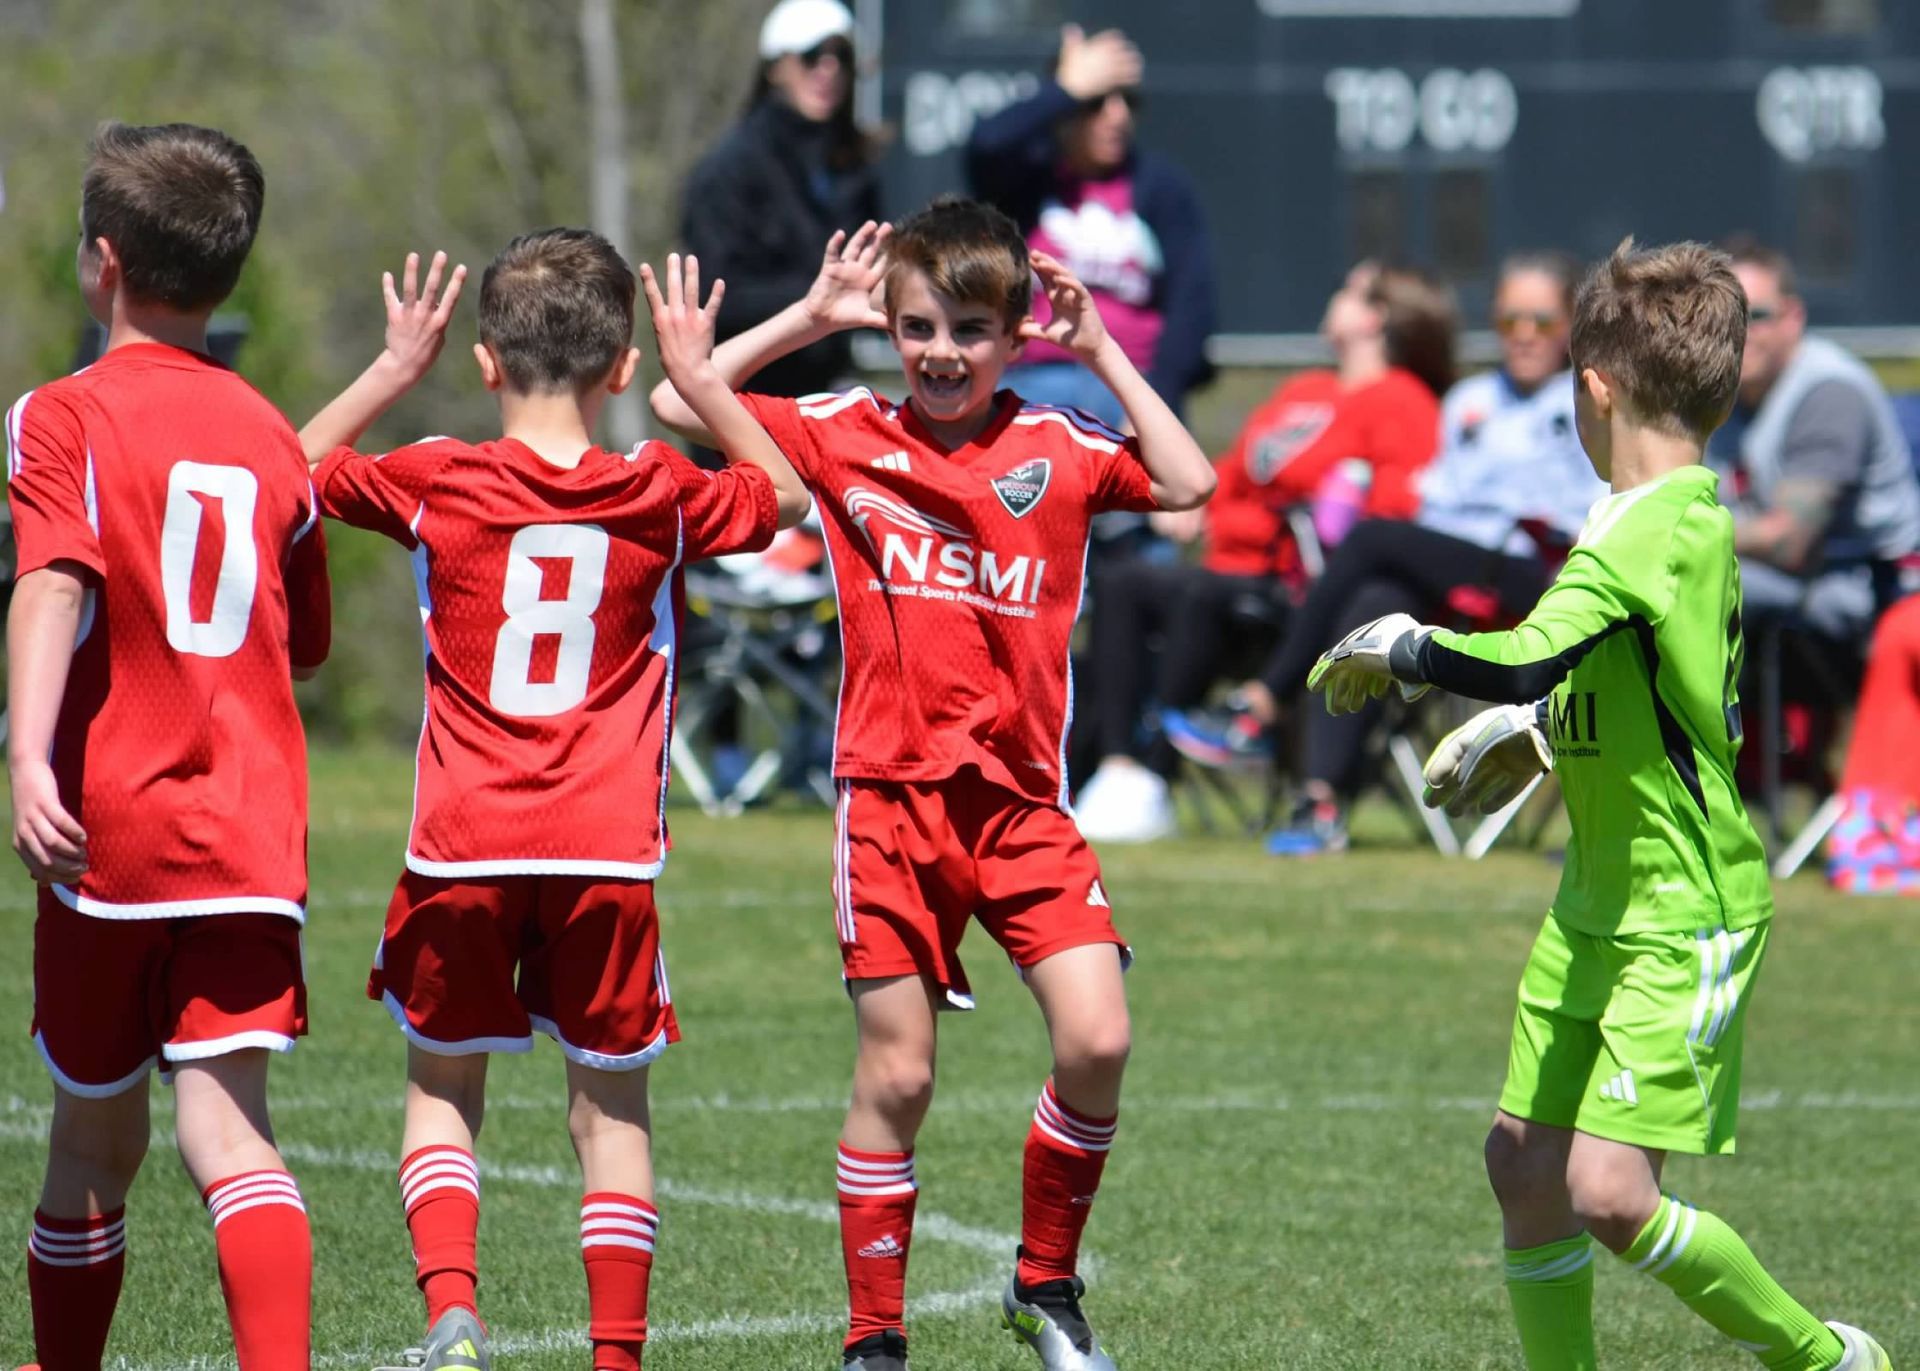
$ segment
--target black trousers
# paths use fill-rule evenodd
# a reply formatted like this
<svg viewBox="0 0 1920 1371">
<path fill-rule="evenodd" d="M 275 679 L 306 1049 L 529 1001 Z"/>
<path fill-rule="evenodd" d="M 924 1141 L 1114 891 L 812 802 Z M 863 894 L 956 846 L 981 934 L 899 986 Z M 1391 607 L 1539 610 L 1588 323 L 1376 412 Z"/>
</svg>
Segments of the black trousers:
<svg viewBox="0 0 1920 1371">
<path fill-rule="evenodd" d="M 1093 574 L 1088 667 L 1093 675 L 1089 715 L 1099 756 L 1140 756 L 1139 723 L 1149 698 L 1168 708 L 1185 709 L 1198 705 L 1223 672 L 1234 641 L 1234 606 L 1243 595 L 1279 595 L 1274 578 L 1223 575 L 1195 565 L 1151 563 L 1135 559 L 1110 561 L 1096 566 Z M 1172 751 L 1156 744 L 1142 758 L 1164 774 L 1172 771 Z"/>
<path fill-rule="evenodd" d="M 1403 612 L 1428 621 L 1444 612 L 1448 596 L 1462 586 L 1492 589 L 1504 614 L 1521 615 L 1536 601 L 1550 579 L 1538 559 L 1508 556 L 1407 521 L 1368 520 L 1356 525 L 1331 555 L 1324 572 L 1293 617 L 1261 676 L 1276 700 L 1286 702 L 1300 693 L 1315 660 L 1349 631 L 1386 614 Z M 1298 774 L 1302 780 L 1327 782 L 1339 795 L 1352 796 L 1362 782 L 1366 742 L 1383 711 L 1378 703 L 1351 715 L 1331 717 L 1316 702 L 1304 711 L 1304 739 Z"/>
</svg>

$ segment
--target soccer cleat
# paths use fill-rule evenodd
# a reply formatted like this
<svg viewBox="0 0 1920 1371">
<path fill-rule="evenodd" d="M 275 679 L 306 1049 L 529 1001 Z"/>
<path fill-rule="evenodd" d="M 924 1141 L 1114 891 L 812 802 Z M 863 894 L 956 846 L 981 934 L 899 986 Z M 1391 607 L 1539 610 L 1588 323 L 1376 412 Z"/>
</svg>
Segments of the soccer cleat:
<svg viewBox="0 0 1920 1371">
<path fill-rule="evenodd" d="M 490 1371 L 491 1364 L 487 1332 L 476 1316 L 464 1307 L 450 1308 L 433 1326 L 423 1346 L 407 1349 L 403 1354 L 404 1365 L 399 1367 L 375 1367 L 372 1371 Z"/>
<path fill-rule="evenodd" d="M 1842 1359 L 1833 1371 L 1892 1371 L 1892 1362 L 1885 1350 L 1872 1336 L 1861 1330 L 1837 1321 L 1828 1320 L 1826 1324 L 1840 1339 L 1845 1350 Z"/>
<path fill-rule="evenodd" d="M 1344 818 L 1338 805 L 1331 801 L 1303 800 L 1296 808 L 1287 827 L 1271 833 L 1265 841 L 1266 850 L 1272 855 L 1298 857 L 1344 852 L 1348 846 L 1348 836 Z"/>
<path fill-rule="evenodd" d="M 1037 1352 L 1046 1371 L 1117 1371 L 1116 1365 L 1100 1346 L 1078 1303 L 1086 1287 L 1077 1275 L 1022 1289 L 1017 1278 L 1011 1279 L 1003 1297 L 1002 1324 Z"/>
<path fill-rule="evenodd" d="M 899 1330 L 886 1330 L 863 1338 L 844 1349 L 842 1369 L 852 1368 L 856 1371 L 908 1371 L 906 1338 Z"/>
</svg>

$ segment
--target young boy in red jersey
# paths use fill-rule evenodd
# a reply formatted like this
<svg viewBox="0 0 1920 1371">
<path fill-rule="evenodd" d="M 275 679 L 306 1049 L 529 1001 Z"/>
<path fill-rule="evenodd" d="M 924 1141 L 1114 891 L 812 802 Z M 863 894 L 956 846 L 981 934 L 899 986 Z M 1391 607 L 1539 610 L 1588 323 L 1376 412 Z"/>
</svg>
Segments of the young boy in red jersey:
<svg viewBox="0 0 1920 1371">
<path fill-rule="evenodd" d="M 845 976 L 854 1002 L 860 1044 L 838 1166 L 843 1245 L 852 1305 L 842 1364 L 874 1371 L 904 1368 L 903 1288 L 916 1193 L 912 1148 L 932 1097 L 937 1010 L 972 1003 L 957 949 L 970 918 L 977 918 L 1018 966 L 1047 1020 L 1054 1060 L 1025 1147 L 1021 1251 L 1002 1305 L 1009 1325 L 1053 1371 L 1111 1369 L 1079 1307 L 1078 1245 L 1112 1140 L 1130 1032 L 1122 975 L 1128 952 L 1114 926 L 1097 862 L 1068 814 L 1063 752 L 1072 699 L 1067 643 L 1080 605 L 1089 519 L 1103 510 L 1191 509 L 1208 499 L 1216 479 L 1208 458 L 1107 334 L 1084 286 L 1050 256 L 1029 253 L 1014 223 L 987 205 L 944 197 L 891 232 L 871 225 L 829 244 L 821 273 L 804 300 L 718 348 L 715 365 L 731 380 L 838 328 L 887 327 L 901 354 L 911 398 L 894 406 L 863 388 L 793 400 L 743 397 L 814 492 L 833 557 L 845 659 L 834 767 L 840 784 L 833 887 Z M 1127 437 L 1074 410 L 1027 405 L 997 383 L 1026 340 L 1043 337 L 1080 357 L 1122 402 L 1137 436 Z M 654 390 L 654 410 L 664 423 L 697 438 L 699 418 L 669 382 Z M 1044 327 L 1029 316 L 1036 270 L 1053 307 Z"/>
<path fill-rule="evenodd" d="M 275 1146 L 267 1115 L 267 1053 L 288 1051 L 306 1028 L 300 934 L 306 899 L 306 751 L 290 679 L 318 668 L 330 643 L 324 547 L 300 446 L 288 422 L 244 381 L 206 355 L 208 318 L 237 282 L 258 226 L 265 184 L 257 160 L 229 136 L 200 127 L 104 125 L 94 139 L 84 180 L 76 274 L 90 313 L 109 329 L 104 356 L 87 370 L 31 391 L 7 412 L 8 483 L 21 570 L 8 625 L 13 846 L 40 888 L 34 942 L 34 1037 L 55 1084 L 47 1168 L 27 1252 L 36 1352 L 44 1371 L 98 1371 L 123 1278 L 125 1200 L 149 1142 L 147 1074 L 156 1063 L 175 1086 L 178 1149 L 213 1221 L 219 1272 L 241 1371 L 306 1371 L 309 1349 L 311 1241 L 304 1203 Z"/>
<path fill-rule="evenodd" d="M 664 369 L 685 390 L 734 468 L 709 474 L 658 442 L 621 455 L 595 447 L 591 436 L 605 398 L 629 385 L 640 354 L 632 346 L 635 278 L 613 247 L 591 231 L 558 228 L 516 238 L 487 269 L 480 287 L 478 365 L 499 400 L 504 437 L 480 444 L 435 438 L 373 458 L 346 447 L 429 369 L 443 342 L 465 269 L 440 288 L 445 256 L 433 260 L 421 294 L 411 256 L 398 294 L 387 276 L 387 346 L 372 366 L 301 431 L 325 514 L 388 535 L 412 551 L 425 639 L 427 699 L 409 849 L 368 986 L 409 1040 L 401 1189 L 429 1325 L 424 1368 L 488 1366 L 487 1340 L 476 1306 L 479 1176 L 474 1157 L 489 1053 L 529 1051 L 535 1027 L 556 1040 L 567 1060 L 570 1131 L 585 1177 L 580 1226 L 595 1369 L 638 1371 L 646 1332 L 646 1295 L 657 1224 L 650 1161 L 647 1067 L 678 1036 L 661 953 L 652 882 L 662 869 L 680 567 L 689 560 L 763 546 L 808 509 L 805 489 L 711 364 L 720 283 L 701 309 L 697 264 L 671 259 L 664 298 L 643 266 Z"/>
</svg>

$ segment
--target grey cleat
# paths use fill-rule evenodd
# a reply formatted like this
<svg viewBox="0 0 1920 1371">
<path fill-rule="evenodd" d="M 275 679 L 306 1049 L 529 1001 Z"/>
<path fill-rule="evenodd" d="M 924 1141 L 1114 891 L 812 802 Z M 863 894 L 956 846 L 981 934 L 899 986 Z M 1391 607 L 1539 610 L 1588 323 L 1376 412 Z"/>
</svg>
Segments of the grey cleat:
<svg viewBox="0 0 1920 1371">
<path fill-rule="evenodd" d="M 490 1352 L 487 1332 L 476 1316 L 463 1307 L 454 1307 L 443 1314 L 430 1330 L 423 1346 L 407 1349 L 403 1354 L 404 1365 L 399 1367 L 375 1367 L 372 1371 L 491 1371 Z"/>
<path fill-rule="evenodd" d="M 1100 1346 L 1078 1303 L 1085 1290 L 1084 1282 L 1077 1276 L 1022 1289 L 1016 1278 L 1009 1281 L 1002 1303 L 1003 1324 L 1038 1353 L 1045 1371 L 1118 1371 L 1115 1363 Z"/>
<path fill-rule="evenodd" d="M 908 1365 L 905 1335 L 894 1329 L 866 1336 L 843 1350 L 842 1371 L 907 1371 Z"/>
</svg>

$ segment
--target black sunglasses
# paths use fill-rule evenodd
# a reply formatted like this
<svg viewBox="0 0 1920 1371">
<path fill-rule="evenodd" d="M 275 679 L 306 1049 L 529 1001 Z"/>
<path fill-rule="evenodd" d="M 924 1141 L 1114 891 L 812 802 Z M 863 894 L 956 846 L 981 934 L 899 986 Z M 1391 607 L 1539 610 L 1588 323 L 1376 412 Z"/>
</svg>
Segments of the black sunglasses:
<svg viewBox="0 0 1920 1371">
<path fill-rule="evenodd" d="M 1098 112 L 1112 95 L 1118 94 L 1130 111 L 1138 112 L 1145 102 L 1142 94 L 1137 88 L 1125 88 L 1090 97 L 1080 102 L 1079 107 L 1081 113 L 1090 114 Z"/>
<path fill-rule="evenodd" d="M 851 67 L 854 54 L 852 46 L 845 38 L 834 37 L 828 39 L 797 55 L 802 65 L 811 71 L 830 55 L 843 67 Z"/>
</svg>

